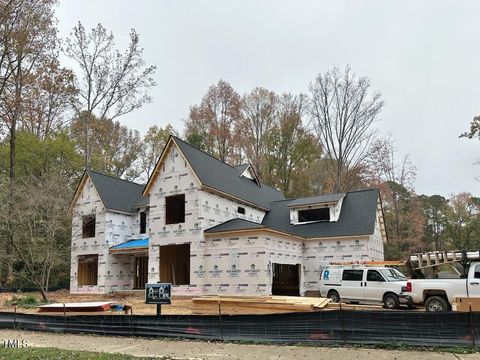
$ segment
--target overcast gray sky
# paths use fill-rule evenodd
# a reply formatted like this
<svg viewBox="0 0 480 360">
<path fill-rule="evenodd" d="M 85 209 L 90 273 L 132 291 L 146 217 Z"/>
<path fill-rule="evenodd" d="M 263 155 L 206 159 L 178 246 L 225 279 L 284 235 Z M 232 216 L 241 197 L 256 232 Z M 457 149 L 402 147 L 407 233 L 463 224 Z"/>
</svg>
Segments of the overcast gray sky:
<svg viewBox="0 0 480 360">
<path fill-rule="evenodd" d="M 369 77 L 373 88 L 382 93 L 385 106 L 377 126 L 383 134 L 391 134 L 402 154 L 408 153 L 418 166 L 419 172 L 416 183 L 417 193 L 449 195 L 454 192 L 469 191 L 480 197 L 480 182 L 473 179 L 480 174 L 480 166 L 474 166 L 473 162 L 480 159 L 480 141 L 457 138 L 460 133 L 466 131 L 473 116 L 480 113 L 480 1 L 384 1 L 338 1 L 285 1 L 281 0 L 261 1 L 193 0 L 189 1 L 63 0 L 57 10 L 61 36 L 66 37 L 79 20 L 89 29 L 100 22 L 115 34 L 117 47 L 126 48 L 129 28 L 135 28 L 139 34 L 147 64 L 157 65 L 157 87 L 152 90 L 153 102 L 136 112 L 118 119 L 123 123 L 144 133 L 153 123 L 163 126 L 169 123 L 181 130 L 190 106 L 199 102 L 209 85 L 221 78 L 229 82 L 241 94 L 259 85 L 277 92 L 307 92 L 310 81 L 319 73 L 336 66 L 343 67 L 349 63 L 355 73 Z"/>
</svg>

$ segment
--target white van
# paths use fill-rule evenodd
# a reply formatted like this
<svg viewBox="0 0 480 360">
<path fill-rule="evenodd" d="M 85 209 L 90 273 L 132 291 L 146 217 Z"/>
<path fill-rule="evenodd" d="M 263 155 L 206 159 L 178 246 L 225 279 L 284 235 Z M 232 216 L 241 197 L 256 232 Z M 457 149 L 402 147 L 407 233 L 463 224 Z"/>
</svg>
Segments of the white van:
<svg viewBox="0 0 480 360">
<path fill-rule="evenodd" d="M 353 265 L 351 266 L 328 266 L 322 269 L 319 284 L 320 296 L 330 298 L 334 302 L 338 302 L 341 300 L 347 302 L 370 303 L 383 303 L 384 307 L 390 309 L 397 309 L 401 303 L 409 306 L 413 305 L 411 296 L 405 293 L 406 289 L 407 279 L 403 274 L 394 268 L 380 267 L 374 267 L 359 265 Z"/>
</svg>

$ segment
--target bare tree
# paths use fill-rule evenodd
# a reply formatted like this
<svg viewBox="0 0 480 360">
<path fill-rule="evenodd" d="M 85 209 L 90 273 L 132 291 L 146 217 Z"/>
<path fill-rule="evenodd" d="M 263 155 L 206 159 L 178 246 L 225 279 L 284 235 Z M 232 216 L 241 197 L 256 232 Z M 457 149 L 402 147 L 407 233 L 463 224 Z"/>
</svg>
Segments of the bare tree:
<svg viewBox="0 0 480 360">
<path fill-rule="evenodd" d="M 423 218 L 418 220 L 421 216 L 413 216 L 418 212 L 419 202 L 409 199 L 413 193 L 413 188 L 417 173 L 417 169 L 407 154 L 397 161 L 397 150 L 389 137 L 385 139 L 377 139 L 373 145 L 375 149 L 370 155 L 367 160 L 368 164 L 369 182 L 372 185 L 380 188 L 385 207 L 393 216 L 393 224 L 387 224 L 387 227 L 394 230 L 389 234 L 395 236 L 397 256 L 401 256 L 403 250 L 402 245 L 409 242 L 411 246 L 419 241 L 418 231 L 412 226 L 404 226 L 406 222 L 412 225 L 418 221 L 423 221 Z M 402 228 L 408 228 L 415 229 L 415 236 L 411 230 L 410 232 L 411 239 L 405 239 L 402 233 Z M 409 207 L 408 211 L 404 211 L 405 206 Z"/>
<path fill-rule="evenodd" d="M 469 131 L 464 133 L 460 134 L 460 137 L 465 137 L 469 139 L 473 139 L 478 138 L 476 139 L 480 140 L 480 115 L 476 115 L 473 119 L 470 124 L 470 128 Z M 480 160 L 474 161 L 474 165 L 480 165 Z M 476 176 L 475 179 L 479 181 L 480 181 L 480 176 Z"/>
<path fill-rule="evenodd" d="M 84 131 L 84 125 L 86 120 L 80 118 L 73 121 L 71 126 L 70 135 L 77 145 L 77 148 L 86 148 L 86 142 L 89 141 L 90 157 L 90 163 L 95 169 L 104 173 L 116 177 L 120 177 L 132 181 L 138 178 L 142 170 L 138 167 L 142 149 L 142 144 L 139 132 L 123 125 L 118 121 L 107 119 L 100 120 L 93 116 L 88 119 L 89 136 L 87 137 Z"/>
<path fill-rule="evenodd" d="M 278 122 L 278 97 L 275 93 L 264 88 L 257 87 L 247 94 L 243 95 L 241 102 L 241 110 L 242 116 L 236 124 L 236 130 L 241 147 L 247 158 L 256 170 L 258 175 L 262 177 L 264 172 L 267 150 L 267 140 L 266 138 L 269 133 Z"/>
<path fill-rule="evenodd" d="M 88 120 L 94 116 L 101 121 L 107 118 L 111 120 L 131 112 L 150 102 L 151 98 L 148 94 L 148 90 L 156 84 L 153 78 L 156 66 L 146 66 L 142 56 L 144 51 L 139 45 L 139 36 L 133 28 L 130 33 L 130 42 L 126 51 L 122 53 L 115 48 L 113 33 L 109 33 L 100 23 L 88 33 L 80 22 L 73 30 L 70 37 L 67 41 L 66 54 L 75 61 L 78 67 L 76 86 L 78 90 L 78 101 L 73 104 L 78 118 L 84 119 L 85 131 L 87 139 L 85 153 L 85 166 L 89 166 L 91 153 L 89 139 Z"/>
<path fill-rule="evenodd" d="M 18 28 L 18 24 L 21 20 L 21 8 L 23 1 L 15 0 L 0 0 L 0 96 L 3 96 L 10 79 L 15 70 L 16 59 L 13 55 L 14 49 L 14 39 L 15 29 Z"/>
<path fill-rule="evenodd" d="M 60 177 L 53 177 L 41 179 L 30 177 L 18 182 L 14 188 L 16 201 L 11 209 L 7 209 L 8 202 L 0 201 L 0 231 L 8 234 L 16 256 L 20 261 L 14 270 L 14 274 L 32 282 L 40 291 L 44 300 L 48 302 L 48 291 L 51 271 L 57 266 L 63 264 L 68 255 L 69 235 L 68 221 L 65 215 L 70 195 L 65 179 Z M 4 196 L 6 192 L 1 192 Z"/>
<path fill-rule="evenodd" d="M 357 77 L 347 65 L 342 74 L 337 67 L 323 74 L 319 74 L 310 86 L 310 113 L 313 127 L 322 146 L 325 155 L 330 161 L 328 162 L 332 175 L 335 179 L 334 191 L 343 191 L 350 190 L 345 180 L 348 172 L 356 170 L 369 154 L 370 146 L 377 134 L 371 127 L 377 118 L 383 106 L 379 93 L 370 94 L 370 81 L 365 77 Z"/>
<path fill-rule="evenodd" d="M 76 90 L 73 83 L 73 74 L 71 70 L 61 67 L 57 59 L 58 53 L 54 51 L 50 56 L 46 57 L 32 75 L 34 80 L 25 85 L 25 94 L 23 98 L 23 114 L 21 124 L 21 130 L 29 132 L 45 140 L 52 132 L 66 123 L 71 111 L 70 105 L 76 93 Z"/>
</svg>

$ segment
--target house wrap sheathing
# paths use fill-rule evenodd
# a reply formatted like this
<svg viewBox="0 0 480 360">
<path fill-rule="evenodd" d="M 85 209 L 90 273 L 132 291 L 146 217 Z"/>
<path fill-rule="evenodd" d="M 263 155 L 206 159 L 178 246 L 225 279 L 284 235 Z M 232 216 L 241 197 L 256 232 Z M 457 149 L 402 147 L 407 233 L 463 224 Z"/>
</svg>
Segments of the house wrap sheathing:
<svg viewBox="0 0 480 360">
<path fill-rule="evenodd" d="M 172 135 L 167 143 L 148 182 L 145 186 L 86 170 L 70 207 L 72 218 L 71 293 L 104 293 L 121 290 L 142 289 L 146 283 L 172 282 L 174 295 L 227 294 L 252 295 L 286 294 L 291 295 L 318 295 L 318 280 L 322 266 L 332 262 L 384 260 L 383 244 L 386 240 L 380 197 L 377 189 L 373 189 L 287 200 L 280 192 L 261 183 L 250 165 L 230 166 L 203 152 Z"/>
</svg>

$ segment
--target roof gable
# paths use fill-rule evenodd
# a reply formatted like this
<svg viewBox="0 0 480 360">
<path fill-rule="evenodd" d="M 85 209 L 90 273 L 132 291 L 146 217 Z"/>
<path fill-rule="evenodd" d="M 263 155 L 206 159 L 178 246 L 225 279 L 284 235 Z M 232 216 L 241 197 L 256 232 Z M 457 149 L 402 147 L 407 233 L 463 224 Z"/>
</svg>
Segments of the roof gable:
<svg viewBox="0 0 480 360">
<path fill-rule="evenodd" d="M 245 177 L 239 176 L 237 169 L 198 149 L 178 138 L 174 137 L 175 142 L 189 163 L 203 185 L 223 193 L 237 198 L 258 206 L 264 209 L 269 209 L 270 203 L 274 201 L 285 199 L 282 193 L 262 183 L 258 184 L 250 179 Z"/>
<path fill-rule="evenodd" d="M 251 221 L 238 218 L 234 218 L 205 230 L 204 233 L 214 233 L 234 231 L 245 230 L 262 229 L 266 229 L 266 226 Z"/>
<path fill-rule="evenodd" d="M 241 176 L 247 178 L 254 182 L 259 186 L 261 186 L 261 182 L 257 176 L 255 171 L 252 165 L 250 164 L 240 164 L 242 165 L 235 166 L 235 168 L 238 172 L 240 177 Z"/>
<path fill-rule="evenodd" d="M 129 213 L 134 213 L 136 208 L 139 207 L 148 205 L 148 198 L 143 197 L 142 193 L 144 186 L 136 183 L 88 170 L 86 173 L 91 180 L 106 209 L 111 210 Z"/>
<path fill-rule="evenodd" d="M 153 173 L 145 187 L 143 194 L 147 195 L 158 174 L 165 155 L 169 147 L 175 144 L 182 154 L 200 183 L 205 188 L 219 192 L 226 196 L 230 196 L 263 209 L 268 210 L 271 202 L 284 199 L 284 197 L 282 193 L 266 185 L 241 175 L 250 165 L 241 165 L 237 167 L 233 167 L 198 149 L 187 143 L 175 136 L 171 136 L 168 141 L 156 165 Z"/>
</svg>

